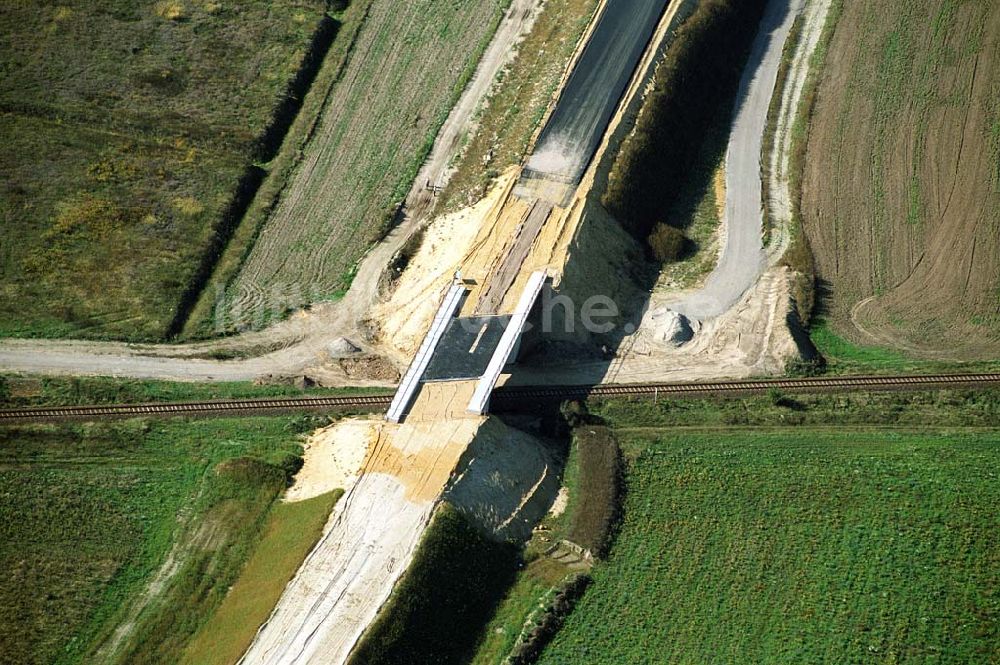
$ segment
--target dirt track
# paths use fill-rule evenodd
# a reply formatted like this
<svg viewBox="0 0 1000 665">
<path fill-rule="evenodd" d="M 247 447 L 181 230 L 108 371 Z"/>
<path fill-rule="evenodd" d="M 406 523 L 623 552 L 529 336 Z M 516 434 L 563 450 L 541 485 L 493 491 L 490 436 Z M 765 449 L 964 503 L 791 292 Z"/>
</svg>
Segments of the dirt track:
<svg viewBox="0 0 1000 665">
<path fill-rule="evenodd" d="M 624 339 L 614 359 L 572 367 L 564 365 L 548 368 L 543 372 L 519 373 L 515 381 L 528 384 L 546 380 L 556 383 L 673 381 L 755 376 L 784 371 L 786 361 L 800 356 L 799 348 L 787 325 L 792 275 L 788 269 L 776 265 L 787 240 L 787 229 L 781 226 L 765 253 L 761 238 L 761 142 L 784 40 L 797 11 L 803 10 L 803 0 L 772 0 L 764 20 L 765 31 L 759 35 L 743 78 L 744 95 L 735 120 L 726 164 L 726 219 L 721 236 L 728 249 L 705 286 L 684 296 L 657 291 L 650 298 L 636 332 Z M 810 2 L 795 60 L 801 64 L 793 80 L 805 79 L 810 58 L 830 4 L 823 0 Z M 671 340 L 672 317 L 679 306 L 693 317 L 694 339 L 678 348 Z M 800 106 L 802 85 L 790 85 L 784 91 L 783 102 L 790 112 Z M 772 172 L 771 193 L 787 191 L 787 169 Z M 787 164 L 790 142 L 778 140 L 776 160 Z M 779 226 L 791 220 L 788 214 L 778 216 Z M 595 233 L 604 226 L 592 223 L 589 228 Z M 599 246 L 606 243 L 600 238 L 590 243 Z"/>
<path fill-rule="evenodd" d="M 724 227 L 724 242 L 720 260 L 702 288 L 677 300 L 668 300 L 661 305 L 696 320 L 712 319 L 729 310 L 754 284 L 766 268 L 767 260 L 762 241 L 762 217 L 760 163 L 763 134 L 785 42 L 796 15 L 802 11 L 806 0 L 772 0 L 767 7 L 742 78 L 726 158 L 726 199 L 722 223 Z"/>
</svg>

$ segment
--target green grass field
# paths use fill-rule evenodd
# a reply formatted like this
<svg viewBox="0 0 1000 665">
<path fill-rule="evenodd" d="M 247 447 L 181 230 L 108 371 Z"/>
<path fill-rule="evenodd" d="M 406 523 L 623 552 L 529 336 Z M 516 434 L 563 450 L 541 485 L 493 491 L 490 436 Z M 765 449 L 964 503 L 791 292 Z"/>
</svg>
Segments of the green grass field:
<svg viewBox="0 0 1000 665">
<path fill-rule="evenodd" d="M 0 27 L 5 37 L 0 93 L 0 137 L 4 144 L 0 168 L 0 336 L 67 336 L 157 339 L 164 336 L 211 243 L 247 167 L 260 152 L 259 140 L 296 72 L 326 6 L 322 0 L 286 0 L 225 3 L 202 0 L 71 0 L 61 3 L 4 3 L 0 11 Z"/>
<path fill-rule="evenodd" d="M 805 430 L 635 431 L 624 440 L 631 461 L 623 526 L 607 564 L 596 568 L 592 585 L 540 663 L 735 662 L 910 662 L 987 663 L 1000 659 L 1000 524 L 994 507 L 1000 503 L 1000 432 L 990 431 Z"/>
<path fill-rule="evenodd" d="M 144 662 L 176 662 L 183 646 L 207 618 L 239 574 L 300 451 L 297 437 L 303 425 L 290 417 L 188 421 L 127 421 L 105 424 L 9 427 L 0 431 L 0 661 L 21 663 Z M 169 558 L 177 565 L 172 575 L 163 576 L 159 593 L 147 595 L 146 589 Z M 114 628 L 127 619 L 133 626 L 114 649 L 106 649 Z"/>
</svg>

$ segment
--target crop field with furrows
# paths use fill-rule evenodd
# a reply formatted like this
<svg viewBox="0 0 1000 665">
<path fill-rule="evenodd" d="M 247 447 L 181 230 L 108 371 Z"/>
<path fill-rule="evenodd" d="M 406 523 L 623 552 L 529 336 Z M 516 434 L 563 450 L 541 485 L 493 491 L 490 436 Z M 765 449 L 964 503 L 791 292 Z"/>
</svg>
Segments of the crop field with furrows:
<svg viewBox="0 0 1000 665">
<path fill-rule="evenodd" d="M 592 583 L 539 663 L 872 662 L 989 663 L 1000 659 L 1000 524 L 994 508 L 1000 500 L 1000 433 L 994 430 L 905 431 L 864 428 L 851 431 L 806 428 L 681 431 L 643 427 L 617 430 L 629 459 L 623 521 L 607 562 L 594 568 Z"/>
<path fill-rule="evenodd" d="M 991 0 L 893 0 L 844 3 L 827 49 L 825 68 L 819 79 L 804 161 L 802 216 L 820 279 L 821 306 L 833 331 L 856 343 L 896 349 L 913 356 L 965 359 L 994 358 L 1000 350 L 1000 100 L 1000 14 Z"/>
<path fill-rule="evenodd" d="M 59 3 L 4 3 L 0 10 L 0 30 L 5 34 L 0 79 L 0 138 L 5 146 L 0 162 L 0 336 L 69 336 L 155 339 L 164 337 L 251 160 L 261 153 L 259 142 L 298 67 L 326 7 L 322 0 L 286 0 L 225 3 L 196 0 L 81 0 Z"/>
<path fill-rule="evenodd" d="M 0 430 L 0 661 L 21 664 L 100 662 L 177 662 L 183 647 L 225 596 L 260 536 L 273 504 L 301 452 L 297 434 L 308 426 L 291 417 L 222 420 L 151 422 L 136 420 L 107 424 L 7 427 Z M 320 515 L 316 525 L 300 522 L 305 532 L 317 534 L 326 515 Z M 131 627 L 116 637 L 116 626 Z"/>
<path fill-rule="evenodd" d="M 272 310 L 277 299 L 293 307 L 312 301 L 337 298 L 350 285 L 355 265 L 367 249 L 387 230 L 397 206 L 403 201 L 442 123 L 467 82 L 498 24 L 508 0 L 470 0 L 394 2 L 387 0 L 373 0 L 337 81 L 329 90 L 319 119 L 295 169 L 226 295 L 231 324 L 262 324 L 261 311 Z"/>
</svg>

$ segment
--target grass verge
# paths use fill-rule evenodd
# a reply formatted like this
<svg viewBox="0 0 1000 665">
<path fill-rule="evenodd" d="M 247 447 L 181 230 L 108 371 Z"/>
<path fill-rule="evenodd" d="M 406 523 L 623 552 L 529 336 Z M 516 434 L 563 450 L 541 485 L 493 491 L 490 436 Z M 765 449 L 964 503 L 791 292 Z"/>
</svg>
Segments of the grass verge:
<svg viewBox="0 0 1000 665">
<path fill-rule="evenodd" d="M 574 472 L 566 479 L 565 488 L 577 496 L 567 510 L 569 527 L 565 538 L 588 550 L 596 557 L 604 556 L 610 543 L 611 530 L 618 513 L 618 503 L 620 488 L 620 462 L 618 446 L 611 431 L 603 425 L 582 425 L 574 430 L 574 452 L 571 448 L 571 456 L 576 455 Z"/>
<path fill-rule="evenodd" d="M 616 441 L 608 428 L 590 421 L 580 408 L 573 407 L 567 414 L 575 425 L 563 476 L 563 488 L 567 500 L 564 509 L 546 515 L 525 547 L 526 565 L 518 572 L 516 580 L 496 609 L 476 649 L 472 665 L 495 665 L 531 662 L 559 628 L 587 583 L 589 563 L 558 560 L 546 554 L 553 544 L 567 540 L 599 556 L 605 554 L 618 513 L 620 485 L 620 456 Z"/>
<path fill-rule="evenodd" d="M 841 0 L 833 0 L 816 47 L 811 56 L 799 106 L 792 123 L 789 162 L 789 183 L 791 210 L 790 236 L 789 245 L 780 262 L 796 273 L 792 285 L 792 296 L 800 323 L 806 327 L 810 324 L 816 305 L 816 270 L 814 257 L 803 225 L 802 206 L 805 160 L 810 126 L 816 106 L 819 83 L 825 67 L 831 40 L 842 10 L 843 4 Z"/>
<path fill-rule="evenodd" d="M 763 241 L 765 246 L 769 245 L 774 225 L 773 214 L 770 204 L 770 186 L 773 175 L 771 159 L 775 146 L 776 133 L 783 99 L 786 93 L 789 75 L 796 51 L 801 41 L 804 16 L 800 13 L 794 20 L 783 48 L 781 60 L 777 74 L 774 90 L 769 106 L 764 134 L 762 138 L 761 161 L 761 182 L 762 190 L 761 197 L 764 207 Z"/>
<path fill-rule="evenodd" d="M 971 361 L 965 362 L 928 360 L 912 358 L 898 350 L 873 346 L 863 346 L 850 341 L 837 334 L 825 320 L 817 319 L 810 328 L 810 336 L 816 348 L 824 358 L 826 370 L 831 373 L 850 374 L 860 374 L 964 372 L 1000 371 L 1000 361 Z"/>
<path fill-rule="evenodd" d="M 524 638 L 527 626 L 531 625 L 531 617 L 544 611 L 548 603 L 566 578 L 566 571 L 550 566 L 550 576 L 542 573 L 536 563 L 532 562 L 518 573 L 517 578 L 501 602 L 482 635 L 482 639 L 477 647 L 475 655 L 471 661 L 471 665 L 502 665 L 515 648 Z M 551 570 L 556 570 L 555 580 L 551 576 Z"/>
<path fill-rule="evenodd" d="M 269 515 L 259 542 L 238 578 L 214 613 L 195 635 L 184 651 L 179 663 L 191 665 L 230 665 L 236 663 L 249 646 L 259 628 L 267 619 L 280 598 L 281 594 L 319 538 L 336 501 L 342 496 L 343 490 L 336 491 L 304 501 L 277 504 Z"/>
<path fill-rule="evenodd" d="M 721 210 L 725 203 L 725 157 L 732 114 L 728 113 L 716 113 L 711 125 L 704 130 L 695 163 L 683 174 L 675 197 L 670 204 L 662 223 L 683 232 L 683 244 L 677 255 L 661 260 L 661 272 L 656 285 L 673 290 L 693 287 L 708 276 L 718 263 L 719 252 L 718 233 L 722 218 Z"/>
<path fill-rule="evenodd" d="M 343 395 L 376 394 L 380 392 L 358 387 L 301 389 L 291 385 L 257 385 L 247 382 L 194 383 L 99 377 L 29 377 L 12 375 L 0 376 L 0 408 L 13 408 L 35 406 L 75 406 L 79 405 L 203 400 L 312 395 Z"/>
<path fill-rule="evenodd" d="M 777 391 L 767 395 L 733 398 L 662 399 L 655 403 L 648 399 L 617 399 L 593 402 L 590 406 L 591 413 L 601 418 L 619 435 L 622 430 L 696 427 L 700 428 L 755 427 L 853 427 L 878 426 L 991 427 L 1000 421 L 1000 390 L 975 390 L 784 395 Z"/>
</svg>

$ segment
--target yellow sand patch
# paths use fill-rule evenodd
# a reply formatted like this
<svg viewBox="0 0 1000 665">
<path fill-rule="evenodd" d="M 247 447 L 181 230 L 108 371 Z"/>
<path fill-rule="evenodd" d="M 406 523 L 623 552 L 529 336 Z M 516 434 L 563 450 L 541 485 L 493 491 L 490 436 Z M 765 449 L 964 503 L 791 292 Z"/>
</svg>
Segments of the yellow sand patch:
<svg viewBox="0 0 1000 665">
<path fill-rule="evenodd" d="M 427 228 L 419 250 L 411 260 L 390 299 L 378 307 L 374 318 L 380 322 L 388 350 L 407 362 L 421 342 L 440 302 L 442 291 L 449 285 L 451 277 L 458 268 L 465 268 L 465 257 L 475 252 L 477 236 L 482 237 L 481 231 L 496 214 L 516 180 L 516 173 L 512 172 L 501 179 L 501 184 L 492 190 L 490 195 L 475 205 L 452 214 L 436 218 Z"/>
<path fill-rule="evenodd" d="M 162 0 L 154 5 L 154 11 L 155 13 L 162 18 L 170 20 L 179 20 L 185 18 L 185 8 L 183 3 L 173 0 Z"/>
<path fill-rule="evenodd" d="M 181 197 L 173 200 L 173 207 L 180 213 L 189 217 L 193 217 L 203 212 L 205 207 L 196 199 L 192 197 Z"/>
<path fill-rule="evenodd" d="M 376 437 L 380 421 L 358 418 L 353 418 L 340 421 L 331 426 L 317 430 L 309 438 L 305 445 L 303 467 L 296 475 L 293 485 L 285 493 L 285 502 L 295 502 L 305 500 L 338 489 L 347 489 L 356 479 L 371 443 Z"/>
<path fill-rule="evenodd" d="M 408 421 L 398 427 L 386 425 L 380 431 L 378 441 L 369 448 L 368 455 L 363 465 L 363 474 L 383 474 L 397 478 L 405 486 L 405 500 L 414 503 L 434 501 L 442 492 L 463 453 L 483 422 L 481 418 L 430 422 L 416 422 Z"/>
<path fill-rule="evenodd" d="M 726 198 L 726 172 L 724 164 L 718 168 L 715 174 L 713 182 L 716 203 L 717 213 L 720 220 L 723 218 L 724 214 Z"/>
</svg>

